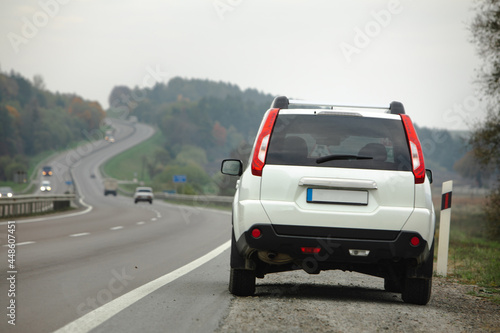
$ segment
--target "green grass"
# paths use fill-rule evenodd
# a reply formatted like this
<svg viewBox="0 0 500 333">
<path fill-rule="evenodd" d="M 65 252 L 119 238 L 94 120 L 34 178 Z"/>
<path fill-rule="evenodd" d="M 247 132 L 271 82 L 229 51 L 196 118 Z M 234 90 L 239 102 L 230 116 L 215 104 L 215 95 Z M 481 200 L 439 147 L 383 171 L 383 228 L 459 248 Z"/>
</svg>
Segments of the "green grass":
<svg viewBox="0 0 500 333">
<path fill-rule="evenodd" d="M 116 179 L 133 181 L 135 175 L 139 181 L 144 181 L 146 185 L 151 181 L 144 162 L 144 158 L 150 157 L 154 155 L 156 149 L 162 146 L 162 143 L 164 139 L 159 130 L 152 137 L 136 146 L 133 147 L 109 160 L 103 167 L 104 173 L 108 176 Z"/>
<path fill-rule="evenodd" d="M 462 283 L 478 285 L 480 288 L 476 295 L 490 299 L 495 302 L 500 304 L 500 241 L 488 239 L 487 228 L 483 212 L 484 198 L 472 198 L 460 197 L 454 198 L 451 215 L 450 240 L 448 267 L 448 277 L 456 280 Z"/>
</svg>

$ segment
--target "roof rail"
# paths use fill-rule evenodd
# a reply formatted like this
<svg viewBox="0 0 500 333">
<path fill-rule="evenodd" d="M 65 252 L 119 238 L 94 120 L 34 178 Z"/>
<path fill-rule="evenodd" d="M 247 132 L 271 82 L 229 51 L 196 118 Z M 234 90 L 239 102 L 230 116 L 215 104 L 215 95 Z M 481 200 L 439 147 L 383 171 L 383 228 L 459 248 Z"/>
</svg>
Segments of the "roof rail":
<svg viewBox="0 0 500 333">
<path fill-rule="evenodd" d="M 288 109 L 289 101 L 287 97 L 285 96 L 277 96 L 273 101 L 271 105 L 271 108 L 277 108 L 284 109 Z"/>
<path fill-rule="evenodd" d="M 392 114 L 405 114 L 405 110 L 403 105 L 402 103 L 397 101 L 394 101 L 390 103 L 390 107 L 389 107 L 391 115 Z"/>
<path fill-rule="evenodd" d="M 326 102 L 311 101 L 301 100 L 290 100 L 285 96 L 278 96 L 272 101 L 271 108 L 289 109 L 289 105 L 292 105 L 319 106 L 319 107 L 326 106 L 333 108 L 350 108 L 357 109 L 361 108 L 364 109 L 379 110 L 383 110 L 388 113 L 395 114 L 405 114 L 405 110 L 403 104 L 400 102 L 394 101 L 390 103 L 389 107 L 369 106 L 355 106 L 339 105 Z"/>
</svg>

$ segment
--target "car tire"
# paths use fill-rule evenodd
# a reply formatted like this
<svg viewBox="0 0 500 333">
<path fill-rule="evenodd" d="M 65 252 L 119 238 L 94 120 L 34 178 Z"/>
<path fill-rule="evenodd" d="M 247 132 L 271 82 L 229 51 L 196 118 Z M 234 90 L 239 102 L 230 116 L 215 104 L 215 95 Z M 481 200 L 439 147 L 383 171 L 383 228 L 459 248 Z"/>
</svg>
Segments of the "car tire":
<svg viewBox="0 0 500 333">
<path fill-rule="evenodd" d="M 136 200 L 134 202 L 136 205 L 138 201 Z"/>
<path fill-rule="evenodd" d="M 153 201 L 151 200 L 149 202 L 151 205 Z"/>
<path fill-rule="evenodd" d="M 434 255 L 434 242 L 427 259 L 423 264 L 421 270 L 424 276 L 425 277 L 419 278 L 405 278 L 404 285 L 402 293 L 402 298 L 405 303 L 408 303 L 420 305 L 425 305 L 429 302 L 431 294 L 432 286 L 433 265 Z"/>
<path fill-rule="evenodd" d="M 255 292 L 255 288 L 256 280 L 255 271 L 252 270 L 238 269 L 231 268 L 230 273 L 229 291 L 234 295 L 239 296 L 252 296 Z"/>
<path fill-rule="evenodd" d="M 431 293 L 432 282 L 432 278 L 429 279 L 425 278 L 406 278 L 404 288 L 402 294 L 402 298 L 405 303 L 408 303 L 420 305 L 425 305 L 429 302 Z"/>
</svg>

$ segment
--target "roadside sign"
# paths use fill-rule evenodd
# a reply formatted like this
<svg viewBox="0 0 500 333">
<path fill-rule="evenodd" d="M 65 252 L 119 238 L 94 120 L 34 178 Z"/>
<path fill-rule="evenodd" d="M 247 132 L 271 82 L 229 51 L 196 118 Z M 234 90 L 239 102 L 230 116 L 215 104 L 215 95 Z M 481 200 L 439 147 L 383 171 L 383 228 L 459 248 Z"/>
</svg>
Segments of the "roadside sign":
<svg viewBox="0 0 500 333">
<path fill-rule="evenodd" d="M 186 175 L 174 175 L 173 178 L 173 182 L 176 183 L 186 183 L 187 180 Z"/>
<path fill-rule="evenodd" d="M 68 180 L 69 181 L 65 181 L 66 185 L 71 185 L 74 183 L 72 181 Z"/>
</svg>

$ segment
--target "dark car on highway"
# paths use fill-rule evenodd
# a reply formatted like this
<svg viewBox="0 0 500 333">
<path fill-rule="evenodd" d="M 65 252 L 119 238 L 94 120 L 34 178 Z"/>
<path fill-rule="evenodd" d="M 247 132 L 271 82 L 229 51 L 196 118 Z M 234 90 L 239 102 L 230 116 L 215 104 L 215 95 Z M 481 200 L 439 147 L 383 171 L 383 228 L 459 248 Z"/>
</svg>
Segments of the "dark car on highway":
<svg viewBox="0 0 500 333">
<path fill-rule="evenodd" d="M 45 176 L 52 176 L 53 174 L 52 167 L 50 166 L 44 166 L 42 170 L 42 175 Z"/>
</svg>

